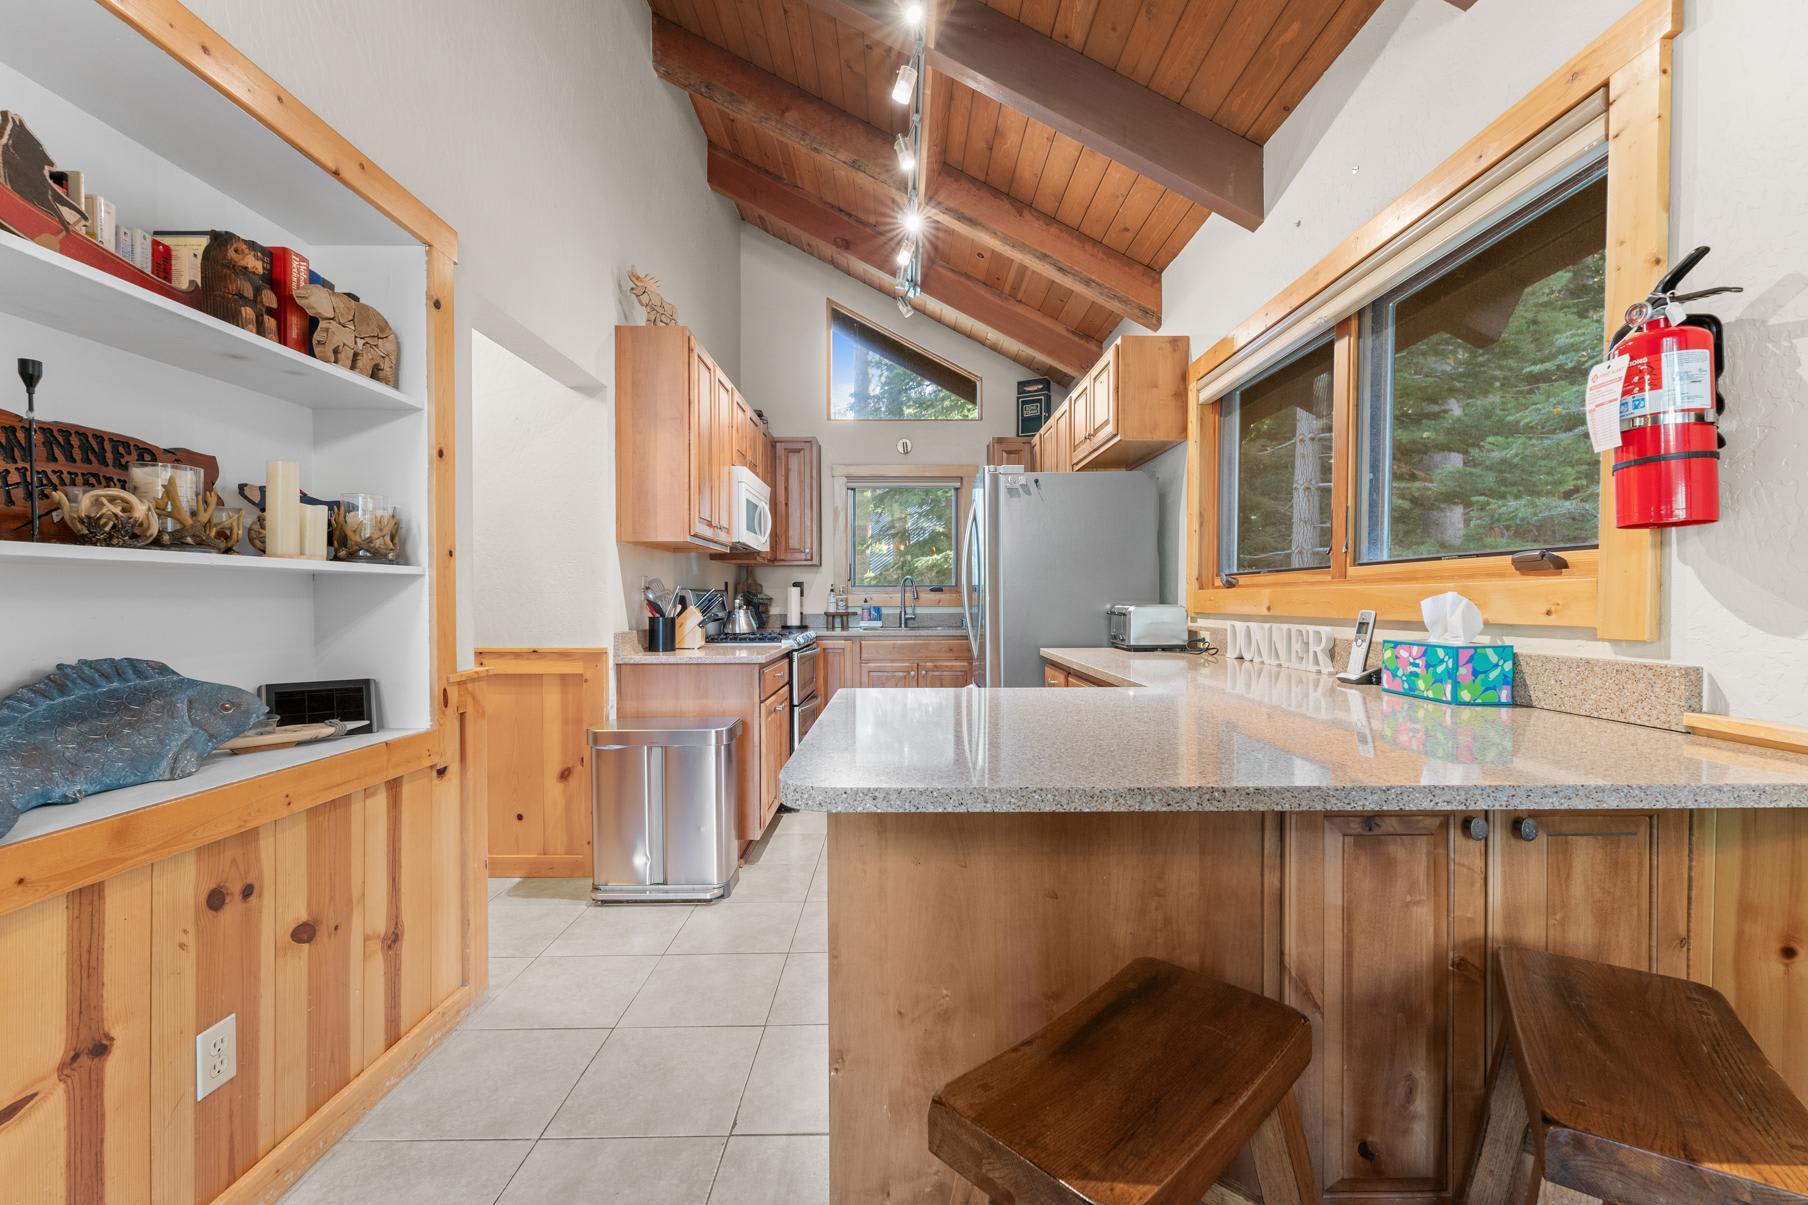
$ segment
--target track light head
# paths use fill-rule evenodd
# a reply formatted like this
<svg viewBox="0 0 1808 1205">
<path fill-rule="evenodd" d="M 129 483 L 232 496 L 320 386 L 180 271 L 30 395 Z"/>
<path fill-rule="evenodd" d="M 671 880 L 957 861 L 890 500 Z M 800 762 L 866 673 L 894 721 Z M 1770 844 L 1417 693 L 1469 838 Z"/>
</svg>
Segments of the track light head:
<svg viewBox="0 0 1808 1205">
<path fill-rule="evenodd" d="M 910 305 L 909 295 L 900 295 L 896 301 L 897 306 L 902 316 L 906 318 L 912 317 L 915 313 L 914 308 Z"/>
<path fill-rule="evenodd" d="M 913 172 L 917 162 L 915 149 L 910 140 L 906 138 L 903 133 L 895 134 L 894 147 L 900 171 L 907 174 Z"/>
<path fill-rule="evenodd" d="M 901 268 L 909 265 L 914 255 L 914 248 L 910 242 L 901 244 L 896 254 L 896 262 Z"/>
<path fill-rule="evenodd" d="M 921 234 L 924 228 L 924 219 L 921 211 L 913 208 L 905 211 L 902 216 L 901 223 L 905 232 L 913 238 Z"/>
<path fill-rule="evenodd" d="M 908 104 L 912 101 L 918 77 L 918 69 L 913 62 L 907 62 L 900 66 L 891 94 L 891 99 L 896 103 L 902 105 Z"/>
<path fill-rule="evenodd" d="M 909 27 L 914 28 L 920 27 L 923 23 L 925 15 L 925 6 L 918 0 L 902 0 L 900 7 L 904 21 Z"/>
</svg>

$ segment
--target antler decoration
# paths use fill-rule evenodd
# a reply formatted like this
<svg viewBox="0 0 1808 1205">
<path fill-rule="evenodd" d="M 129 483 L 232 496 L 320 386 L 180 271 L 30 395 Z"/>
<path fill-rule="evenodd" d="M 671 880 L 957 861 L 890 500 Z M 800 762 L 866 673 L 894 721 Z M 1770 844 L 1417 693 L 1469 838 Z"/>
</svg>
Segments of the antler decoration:
<svg viewBox="0 0 1808 1205">
<path fill-rule="evenodd" d="M 206 490 L 197 498 L 194 512 L 190 513 L 181 500 L 176 477 L 173 473 L 165 482 L 161 496 L 155 506 L 156 517 L 168 521 L 169 529 L 162 532 L 159 542 L 165 545 L 205 546 L 232 555 L 244 533 L 244 517 L 242 512 L 224 507 L 218 491 Z"/>
<path fill-rule="evenodd" d="M 138 547 L 150 542 L 157 532 L 158 521 L 151 507 L 126 489 L 106 487 L 90 489 L 73 503 L 61 490 L 48 491 L 45 499 L 62 514 L 63 520 L 86 544 L 102 547 Z"/>
</svg>

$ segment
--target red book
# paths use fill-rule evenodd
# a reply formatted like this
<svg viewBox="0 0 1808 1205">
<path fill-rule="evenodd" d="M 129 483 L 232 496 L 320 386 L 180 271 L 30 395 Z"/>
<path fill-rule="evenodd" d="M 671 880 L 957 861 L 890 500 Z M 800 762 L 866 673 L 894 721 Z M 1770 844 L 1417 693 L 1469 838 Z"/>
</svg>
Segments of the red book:
<svg viewBox="0 0 1808 1205">
<path fill-rule="evenodd" d="M 172 282 L 172 255 L 170 245 L 153 237 L 151 241 L 152 257 L 152 275 L 167 283 Z"/>
<path fill-rule="evenodd" d="M 294 299 L 294 290 L 309 283 L 309 261 L 300 253 L 286 247 L 271 247 L 270 251 L 272 283 L 277 299 L 278 340 L 293 350 L 311 355 L 308 315 Z"/>
</svg>

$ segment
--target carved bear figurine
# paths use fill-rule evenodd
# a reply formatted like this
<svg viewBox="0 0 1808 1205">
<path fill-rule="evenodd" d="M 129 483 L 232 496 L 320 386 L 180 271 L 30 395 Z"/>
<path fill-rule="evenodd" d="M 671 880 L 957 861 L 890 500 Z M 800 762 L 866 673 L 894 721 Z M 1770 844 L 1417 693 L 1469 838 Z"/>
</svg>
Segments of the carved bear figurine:
<svg viewBox="0 0 1808 1205">
<path fill-rule="evenodd" d="M 277 299 L 269 280 L 269 260 L 262 248 L 230 232 L 213 231 L 203 252 L 201 266 L 202 309 L 213 317 L 273 341 L 279 341 L 275 312 Z"/>
<path fill-rule="evenodd" d="M 318 320 L 313 337 L 314 356 L 393 387 L 397 384 L 398 340 L 390 324 L 379 311 L 350 294 L 338 293 L 317 284 L 295 288 L 294 298 L 304 311 Z"/>
</svg>

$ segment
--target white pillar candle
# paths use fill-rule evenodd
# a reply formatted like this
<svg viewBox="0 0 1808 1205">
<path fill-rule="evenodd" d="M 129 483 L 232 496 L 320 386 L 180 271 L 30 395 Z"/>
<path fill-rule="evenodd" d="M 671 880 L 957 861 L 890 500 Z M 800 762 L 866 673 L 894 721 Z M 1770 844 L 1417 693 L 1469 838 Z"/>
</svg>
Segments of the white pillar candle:
<svg viewBox="0 0 1808 1205">
<path fill-rule="evenodd" d="M 300 554 L 303 558 L 324 560 L 327 556 L 328 521 L 329 511 L 325 506 L 301 505 L 300 510 L 299 536 L 300 540 Z"/>
<path fill-rule="evenodd" d="M 299 466 L 295 461 L 269 461 L 266 468 L 264 526 L 266 555 L 274 557 L 296 557 L 302 554 L 300 511 L 304 509 L 300 503 Z"/>
</svg>

